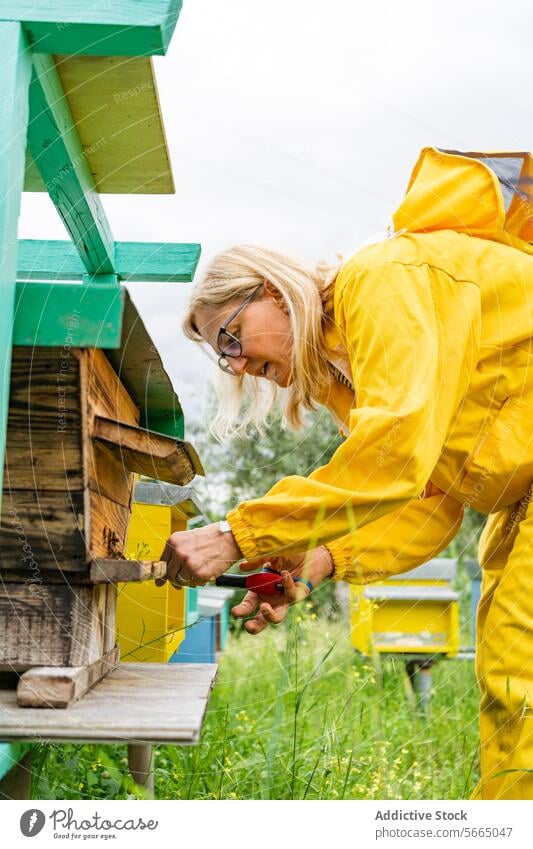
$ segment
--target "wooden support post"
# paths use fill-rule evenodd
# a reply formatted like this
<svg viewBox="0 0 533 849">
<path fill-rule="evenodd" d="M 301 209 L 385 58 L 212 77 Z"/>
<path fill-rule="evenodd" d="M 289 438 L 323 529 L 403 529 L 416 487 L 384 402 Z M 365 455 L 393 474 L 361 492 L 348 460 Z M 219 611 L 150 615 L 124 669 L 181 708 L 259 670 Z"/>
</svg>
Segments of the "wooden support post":
<svg viewBox="0 0 533 849">
<path fill-rule="evenodd" d="M 26 139 L 28 122 L 28 96 L 31 73 L 31 57 L 21 25 L 16 22 L 0 22 L 0 68 L 2 113 L 0 123 L 0 469 L 4 461 L 9 394 L 12 338 L 17 262 L 17 232 L 21 193 L 23 189 Z M 1 503 L 1 486 L 0 482 L 0 507 Z"/>
<path fill-rule="evenodd" d="M 138 785 L 145 788 L 149 796 L 153 797 L 154 789 L 153 748 L 151 745 L 141 744 L 128 744 L 128 765 L 131 776 Z"/>
</svg>

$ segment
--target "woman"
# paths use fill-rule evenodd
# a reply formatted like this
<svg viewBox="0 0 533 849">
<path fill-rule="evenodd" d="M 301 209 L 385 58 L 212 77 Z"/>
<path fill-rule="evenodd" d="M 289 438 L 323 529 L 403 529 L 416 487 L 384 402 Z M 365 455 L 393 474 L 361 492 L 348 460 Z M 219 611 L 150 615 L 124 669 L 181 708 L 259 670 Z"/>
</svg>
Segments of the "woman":
<svg viewBox="0 0 533 849">
<path fill-rule="evenodd" d="M 481 780 L 473 798 L 533 799 L 533 553 L 533 510 L 529 495 L 533 472 L 533 216 L 527 188 L 531 179 L 531 160 L 527 155 L 497 156 L 447 154 L 428 147 L 421 154 L 403 202 L 394 217 L 394 237 L 362 250 L 338 268 L 310 271 L 282 255 L 246 246 L 218 255 L 194 292 L 185 322 L 186 335 L 213 347 L 225 372 L 216 429 L 225 436 L 252 422 L 260 424 L 282 388 L 288 424 L 297 425 L 303 410 L 325 404 L 348 435 L 328 463 L 306 477 L 292 476 L 280 480 L 265 496 L 238 505 L 222 524 L 172 535 L 166 545 L 167 576 L 176 586 L 207 582 L 244 556 L 250 569 L 268 560 L 282 572 L 286 597 L 272 604 L 250 592 L 233 613 L 248 617 L 247 630 L 253 634 L 284 617 L 287 606 L 307 593 L 306 579 L 314 586 L 326 577 L 361 583 L 400 573 L 430 559 L 445 547 L 459 529 L 465 504 L 489 515 L 479 548 L 484 574 L 477 624 L 476 670 L 481 691 Z M 237 426 L 242 395 L 252 398 Z"/>
</svg>

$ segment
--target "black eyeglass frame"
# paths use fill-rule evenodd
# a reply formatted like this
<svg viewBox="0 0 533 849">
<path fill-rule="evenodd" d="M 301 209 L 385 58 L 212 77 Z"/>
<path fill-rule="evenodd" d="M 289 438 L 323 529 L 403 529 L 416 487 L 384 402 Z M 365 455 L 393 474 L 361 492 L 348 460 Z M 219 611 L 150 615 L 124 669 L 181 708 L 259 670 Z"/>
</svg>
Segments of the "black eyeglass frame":
<svg viewBox="0 0 533 849">
<path fill-rule="evenodd" d="M 234 335 L 227 330 L 227 326 L 232 322 L 245 306 L 249 304 L 263 286 L 261 282 L 246 298 L 237 309 L 226 321 L 220 328 L 217 335 L 217 347 L 220 354 L 218 358 L 218 365 L 226 373 L 236 376 L 226 358 L 239 358 L 242 354 L 242 345 L 240 340 Z M 220 340 L 222 334 L 229 338 L 230 342 L 238 345 L 238 353 L 231 354 L 223 351 Z"/>
</svg>

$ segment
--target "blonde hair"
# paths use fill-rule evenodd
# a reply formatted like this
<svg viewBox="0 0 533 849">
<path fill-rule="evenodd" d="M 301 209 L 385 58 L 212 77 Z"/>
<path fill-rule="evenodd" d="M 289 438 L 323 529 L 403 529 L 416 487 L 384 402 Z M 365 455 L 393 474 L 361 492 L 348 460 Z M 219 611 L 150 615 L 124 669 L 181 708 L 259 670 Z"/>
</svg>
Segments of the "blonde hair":
<svg viewBox="0 0 533 849">
<path fill-rule="evenodd" d="M 215 387 L 218 398 L 218 410 L 210 428 L 213 435 L 220 440 L 246 433 L 251 424 L 263 433 L 269 414 L 283 396 L 283 418 L 286 425 L 295 430 L 303 425 L 302 414 L 303 410 L 315 410 L 317 401 L 327 389 L 331 381 L 326 361 L 327 352 L 324 334 L 327 316 L 325 307 L 343 259 L 332 265 L 321 260 L 313 271 L 284 254 L 255 246 L 239 245 L 216 255 L 207 268 L 203 277 L 193 290 L 183 323 L 186 337 L 199 342 L 204 341 L 195 323 L 195 311 L 199 306 L 218 307 L 247 296 L 260 283 L 267 280 L 281 293 L 287 308 L 293 340 L 291 372 L 292 382 L 282 391 L 274 383 L 248 374 L 237 377 L 221 372 Z"/>
</svg>

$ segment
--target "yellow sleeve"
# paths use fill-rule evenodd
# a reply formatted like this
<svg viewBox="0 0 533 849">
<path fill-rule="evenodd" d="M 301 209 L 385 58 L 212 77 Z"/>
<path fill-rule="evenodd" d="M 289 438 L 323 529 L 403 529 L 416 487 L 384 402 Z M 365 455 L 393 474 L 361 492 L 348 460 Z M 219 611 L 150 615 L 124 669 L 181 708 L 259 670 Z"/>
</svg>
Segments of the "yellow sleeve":
<svg viewBox="0 0 533 849">
<path fill-rule="evenodd" d="M 464 512 L 463 505 L 448 495 L 442 493 L 422 499 L 414 499 L 405 506 L 361 527 L 354 533 L 327 544 L 335 567 L 333 578 L 351 583 L 362 584 L 385 579 L 421 565 L 442 551 L 458 532 L 461 526 Z"/>
<path fill-rule="evenodd" d="M 341 537 L 406 504 L 421 493 L 440 456 L 450 422 L 467 389 L 479 346 L 480 320 L 479 290 L 476 284 L 455 280 L 437 268 L 392 262 L 360 270 L 350 264 L 335 286 L 335 320 L 345 340 L 357 392 L 357 407 L 350 412 L 349 434 L 328 463 L 305 477 L 291 475 L 277 482 L 265 496 L 239 504 L 227 517 L 242 553 L 249 558 L 282 552 L 298 553 Z"/>
</svg>

